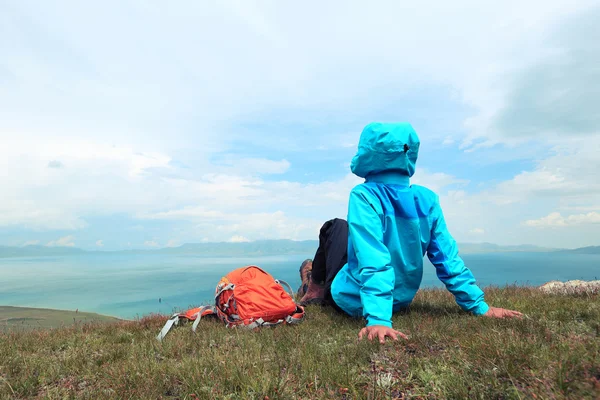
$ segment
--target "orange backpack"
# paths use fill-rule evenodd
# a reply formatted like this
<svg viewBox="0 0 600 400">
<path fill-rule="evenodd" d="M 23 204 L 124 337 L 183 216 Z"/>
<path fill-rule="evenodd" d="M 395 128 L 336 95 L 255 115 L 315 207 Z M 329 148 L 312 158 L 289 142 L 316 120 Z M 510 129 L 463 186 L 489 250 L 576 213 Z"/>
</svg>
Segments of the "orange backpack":
<svg viewBox="0 0 600 400">
<path fill-rule="evenodd" d="M 208 315 L 217 315 L 229 328 L 239 326 L 252 329 L 263 326 L 271 326 L 281 324 L 297 324 L 303 320 L 305 313 L 303 307 L 297 305 L 293 298 L 293 289 L 284 281 L 275 279 L 267 272 L 256 266 L 247 266 L 235 270 L 222 277 L 215 290 L 215 305 L 194 308 L 182 313 L 176 313 L 169 319 L 157 337 L 160 342 L 174 325 L 178 325 L 180 319 L 195 321 L 191 329 L 195 332 L 201 318 Z M 290 293 L 286 292 L 283 285 L 287 287 Z"/>
</svg>

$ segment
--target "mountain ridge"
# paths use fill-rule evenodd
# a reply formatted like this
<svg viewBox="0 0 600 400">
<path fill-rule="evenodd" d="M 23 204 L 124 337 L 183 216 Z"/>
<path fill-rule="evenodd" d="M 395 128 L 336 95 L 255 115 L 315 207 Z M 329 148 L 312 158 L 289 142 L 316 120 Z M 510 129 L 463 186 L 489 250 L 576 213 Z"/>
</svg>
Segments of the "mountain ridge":
<svg viewBox="0 0 600 400">
<path fill-rule="evenodd" d="M 286 239 L 268 239 L 263 240 L 244 242 L 222 242 L 186 243 L 177 247 L 167 247 L 155 249 L 101 250 L 90 250 L 74 247 L 50 247 L 38 245 L 29 245 L 20 247 L 0 245 L 0 258 L 18 257 L 57 256 L 90 254 L 152 254 L 193 255 L 221 257 L 282 255 L 303 254 L 314 254 L 318 246 L 318 240 L 307 240 L 297 241 Z M 492 243 L 470 243 L 466 242 L 458 244 L 460 254 L 471 254 L 517 252 L 553 252 L 583 254 L 600 254 L 600 246 L 590 246 L 574 249 L 565 249 L 549 248 L 525 244 L 521 245 L 499 245 Z"/>
<path fill-rule="evenodd" d="M 587 247 L 583 247 L 574 249 L 567 249 L 561 250 L 561 252 L 577 254 L 600 254 L 600 246 L 585 246 Z"/>
</svg>

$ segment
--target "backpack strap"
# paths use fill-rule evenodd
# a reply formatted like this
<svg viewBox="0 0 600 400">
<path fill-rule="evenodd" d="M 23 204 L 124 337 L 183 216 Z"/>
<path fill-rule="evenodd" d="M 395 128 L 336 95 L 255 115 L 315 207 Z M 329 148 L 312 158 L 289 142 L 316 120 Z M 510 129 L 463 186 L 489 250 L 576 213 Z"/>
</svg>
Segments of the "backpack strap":
<svg viewBox="0 0 600 400">
<path fill-rule="evenodd" d="M 162 341 L 162 339 L 166 336 L 173 326 L 177 326 L 181 319 L 191 320 L 195 321 L 191 329 L 195 332 L 200 320 L 203 316 L 216 314 L 216 307 L 212 306 L 203 306 L 193 309 L 189 310 L 183 313 L 175 313 L 169 318 L 164 326 L 156 338 L 158 341 Z"/>
<path fill-rule="evenodd" d="M 297 324 L 303 321 L 303 320 L 305 316 L 305 311 L 303 307 L 301 306 L 297 306 L 296 311 L 292 314 L 286 317 L 286 323 L 291 324 Z"/>
<path fill-rule="evenodd" d="M 287 324 L 297 324 L 301 322 L 304 318 L 305 314 L 305 309 L 301 306 L 297 305 L 296 310 L 293 314 L 289 315 L 284 319 Z M 294 292 L 291 286 L 285 280 L 276 279 L 275 281 L 283 287 L 287 287 L 291 296 L 294 300 Z"/>
<path fill-rule="evenodd" d="M 178 313 L 171 315 L 171 318 L 169 318 L 164 326 L 156 338 L 159 342 L 165 337 L 172 327 L 174 325 L 178 325 L 179 321 L 179 315 Z"/>
<path fill-rule="evenodd" d="M 276 326 L 284 323 L 292 325 L 300 323 L 304 319 L 305 311 L 303 307 L 297 305 L 296 311 L 292 314 L 285 317 L 285 319 L 281 319 L 275 322 L 266 322 L 263 318 L 259 318 L 247 325 L 241 325 L 245 327 L 245 328 L 252 329 L 260 327 Z"/>
<path fill-rule="evenodd" d="M 278 321 L 274 322 L 270 322 L 264 321 L 264 319 L 263 318 L 259 318 L 255 320 L 251 323 L 247 325 L 239 324 L 242 326 L 248 329 L 252 329 L 262 327 L 267 327 L 279 325 L 285 323 L 287 319 L 287 316 L 286 319 L 279 319 Z"/>
<path fill-rule="evenodd" d="M 286 281 L 278 279 L 275 279 L 275 282 L 283 287 L 288 289 L 290 295 L 294 300 L 294 292 L 291 286 Z"/>
<path fill-rule="evenodd" d="M 235 287 L 235 285 L 231 283 L 230 283 L 218 288 L 216 289 L 218 289 L 215 294 L 215 300 L 218 300 L 219 296 L 224 292 L 228 290 L 233 290 Z"/>
<path fill-rule="evenodd" d="M 214 306 L 202 306 L 204 307 L 200 307 L 198 311 L 195 315 L 195 320 L 192 326 L 192 331 L 195 333 L 201 319 L 204 315 L 211 315 L 216 314 L 216 307 Z"/>
<path fill-rule="evenodd" d="M 254 329 L 263 326 L 270 326 L 279 324 L 280 323 L 284 321 L 280 320 L 278 322 L 274 323 L 269 323 L 265 322 L 262 318 L 258 318 L 251 323 L 247 325 L 241 325 L 248 329 Z"/>
</svg>

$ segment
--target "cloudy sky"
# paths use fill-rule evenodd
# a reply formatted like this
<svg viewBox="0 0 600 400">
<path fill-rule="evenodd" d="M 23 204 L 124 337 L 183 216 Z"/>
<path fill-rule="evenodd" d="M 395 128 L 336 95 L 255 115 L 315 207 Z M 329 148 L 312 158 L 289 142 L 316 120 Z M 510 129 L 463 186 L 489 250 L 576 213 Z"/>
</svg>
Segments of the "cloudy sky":
<svg viewBox="0 0 600 400">
<path fill-rule="evenodd" d="M 414 181 L 438 191 L 451 231 L 458 241 L 572 247 L 600 244 L 600 24 L 600 1 L 456 1 L 386 2 L 179 1 L 167 7 L 160 1 L 123 0 L 103 2 L 2 0 L 0 10 L 0 244 L 20 246 L 26 244 L 112 249 L 176 246 L 186 242 L 255 240 L 266 238 L 314 239 L 323 220 L 345 216 L 349 189 L 360 182 L 348 168 L 362 127 L 372 121 L 410 121 L 423 141 Z"/>
</svg>

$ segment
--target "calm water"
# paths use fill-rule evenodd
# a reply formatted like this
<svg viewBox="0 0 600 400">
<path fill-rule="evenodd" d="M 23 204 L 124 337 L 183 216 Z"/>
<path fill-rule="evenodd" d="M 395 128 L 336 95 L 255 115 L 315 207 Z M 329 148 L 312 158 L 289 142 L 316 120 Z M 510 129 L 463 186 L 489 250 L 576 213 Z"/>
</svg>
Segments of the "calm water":
<svg viewBox="0 0 600 400">
<path fill-rule="evenodd" d="M 249 264 L 259 265 L 276 277 L 288 281 L 296 291 L 300 283 L 298 268 L 303 260 L 313 255 L 233 258 L 211 258 L 188 256 L 137 255 L 112 254 L 108 253 L 57 257 L 13 258 L 0 258 L 0 305 L 25 306 L 88 311 L 128 318 L 132 318 L 152 312 L 170 313 L 175 309 L 185 309 L 194 305 L 210 303 L 214 288 L 220 277 L 232 269 Z M 600 255 L 545 253 L 464 254 L 463 258 L 481 285 L 529 284 L 538 285 L 551 280 L 562 280 L 579 279 L 588 280 L 600 278 Z M 423 286 L 442 286 L 436 277 L 434 267 L 426 263 Z"/>
</svg>

